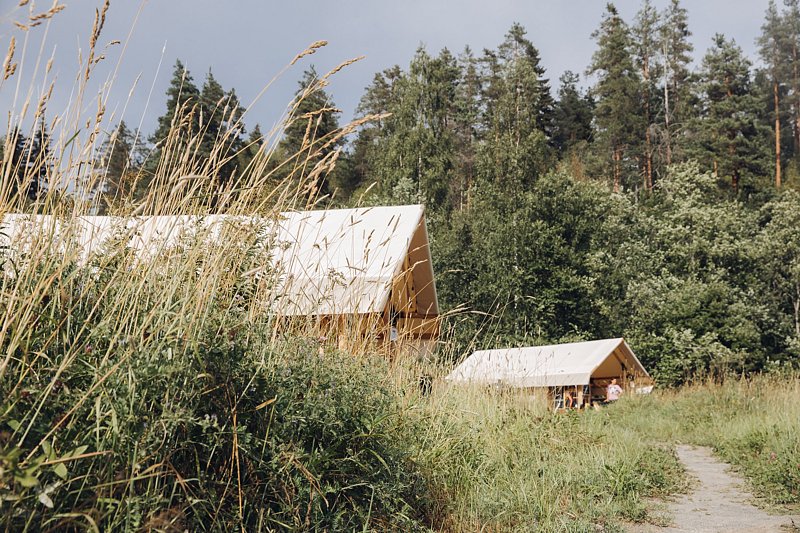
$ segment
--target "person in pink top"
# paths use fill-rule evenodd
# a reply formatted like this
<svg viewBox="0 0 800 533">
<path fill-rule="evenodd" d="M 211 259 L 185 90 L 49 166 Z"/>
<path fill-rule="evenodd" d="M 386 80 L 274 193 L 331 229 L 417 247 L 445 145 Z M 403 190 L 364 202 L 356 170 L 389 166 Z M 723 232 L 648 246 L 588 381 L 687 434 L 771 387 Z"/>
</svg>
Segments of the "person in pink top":
<svg viewBox="0 0 800 533">
<path fill-rule="evenodd" d="M 612 379 L 611 383 L 607 386 L 606 393 L 606 402 L 609 403 L 618 400 L 622 394 L 623 390 L 617 383 L 617 379 Z"/>
</svg>

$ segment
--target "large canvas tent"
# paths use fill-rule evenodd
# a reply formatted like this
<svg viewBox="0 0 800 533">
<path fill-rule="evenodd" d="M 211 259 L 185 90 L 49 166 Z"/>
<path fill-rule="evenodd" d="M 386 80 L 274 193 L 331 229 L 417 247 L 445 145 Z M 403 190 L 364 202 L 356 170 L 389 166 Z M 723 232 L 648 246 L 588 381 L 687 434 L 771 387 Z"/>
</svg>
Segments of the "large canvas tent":
<svg viewBox="0 0 800 533">
<path fill-rule="evenodd" d="M 338 338 L 340 345 L 349 336 L 381 340 L 414 340 L 420 350 L 437 336 L 439 311 L 424 212 L 419 205 L 330 210 L 287 212 L 268 218 L 221 215 L 195 216 L 108 217 L 90 216 L 65 219 L 41 215 L 9 214 L 2 217 L 2 244 L 15 253 L 45 238 L 56 251 L 69 248 L 84 260 L 112 240 L 121 240 L 142 260 L 166 253 L 178 243 L 194 236 L 214 242 L 232 238 L 227 226 L 236 226 L 239 231 L 258 232 L 268 250 L 269 266 L 275 281 L 270 307 L 286 325 L 291 319 L 312 318 L 323 331 L 320 336 Z"/>
<path fill-rule="evenodd" d="M 439 331 L 439 309 L 427 230 L 422 205 L 401 206 L 284 213 L 277 230 L 274 260 L 275 268 L 283 274 L 277 294 L 279 307 L 285 316 L 321 316 L 321 323 L 336 332 L 340 345 L 371 336 L 396 344 L 404 352 L 428 352 Z"/>
<path fill-rule="evenodd" d="M 651 384 L 649 375 L 623 337 L 611 339 L 540 346 L 476 351 L 455 368 L 445 379 L 450 382 L 521 388 L 548 388 L 556 406 L 560 406 L 565 393 L 574 391 L 580 407 L 604 399 L 604 388 L 614 378 L 625 390 L 635 390 Z"/>
</svg>

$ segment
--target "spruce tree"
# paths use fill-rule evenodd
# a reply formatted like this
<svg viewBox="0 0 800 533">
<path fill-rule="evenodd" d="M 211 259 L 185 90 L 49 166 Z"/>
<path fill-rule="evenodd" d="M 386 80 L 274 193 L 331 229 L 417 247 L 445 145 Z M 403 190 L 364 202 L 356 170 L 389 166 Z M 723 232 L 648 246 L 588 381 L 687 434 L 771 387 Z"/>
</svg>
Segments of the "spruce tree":
<svg viewBox="0 0 800 533">
<path fill-rule="evenodd" d="M 51 142 L 44 116 L 41 116 L 36 128 L 26 155 L 30 183 L 27 189 L 27 195 L 30 200 L 38 199 L 51 185 L 49 181 L 52 165 Z"/>
<path fill-rule="evenodd" d="M 379 146 L 387 136 L 392 117 L 386 119 L 376 118 L 363 124 L 359 129 L 356 138 L 353 143 L 351 177 L 354 188 L 366 189 L 376 182 L 375 165 L 380 150 Z M 396 105 L 399 98 L 398 91 L 398 82 L 404 75 L 400 67 L 396 65 L 390 68 L 375 74 L 372 82 L 366 89 L 356 109 L 356 114 L 360 117 L 371 115 L 378 117 L 390 114 L 392 108 Z"/>
<path fill-rule="evenodd" d="M 630 31 L 613 4 L 609 3 L 599 29 L 592 35 L 597 41 L 598 47 L 593 56 L 591 65 L 588 72 L 597 76 L 597 82 L 593 90 L 593 95 L 596 101 L 595 117 L 598 128 L 598 136 L 596 144 L 610 156 L 612 173 L 613 191 L 619 191 L 623 185 L 631 185 L 636 171 L 636 162 L 641 156 L 641 133 L 644 129 L 643 122 L 641 100 L 642 89 L 638 73 L 633 61 Z"/>
<path fill-rule="evenodd" d="M 201 109 L 199 125 L 202 137 L 200 153 L 203 158 L 209 158 L 224 134 L 223 125 L 223 117 L 227 103 L 225 91 L 209 69 L 200 94 Z"/>
<path fill-rule="evenodd" d="M 180 60 L 177 60 L 173 71 L 173 75 L 166 93 L 167 95 L 166 110 L 164 114 L 158 118 L 158 126 L 151 138 L 152 142 L 157 145 L 157 154 L 161 153 L 160 149 L 169 135 L 179 135 L 183 137 L 187 135 L 196 135 L 200 130 L 200 120 L 201 114 L 197 108 L 200 103 L 200 91 L 194 83 L 192 76 Z"/>
<path fill-rule="evenodd" d="M 478 62 L 468 45 L 459 56 L 458 63 L 459 79 L 456 86 L 454 127 L 456 156 L 455 161 L 455 179 L 451 184 L 450 190 L 452 207 L 460 211 L 467 209 L 471 201 L 470 191 L 476 178 L 476 163 L 478 144 L 480 139 L 481 99 L 481 92 L 482 88 Z"/>
<path fill-rule="evenodd" d="M 231 183 L 235 178 L 239 161 L 237 156 L 243 145 L 241 137 L 245 130 L 241 122 L 242 110 L 234 90 L 225 91 L 209 69 L 200 94 L 200 125 L 201 143 L 198 152 L 203 161 L 209 160 L 208 171 L 215 183 L 217 189 L 223 188 Z"/>
<path fill-rule="evenodd" d="M 497 51 L 485 51 L 482 61 L 483 65 L 484 141 L 481 146 L 479 158 L 480 175 L 483 181 L 514 191 L 520 191 L 530 187 L 539 176 L 551 165 L 553 157 L 549 144 L 553 129 L 553 101 L 544 69 L 540 63 L 539 52 L 525 36 L 525 30 L 520 24 L 513 24 Z"/>
<path fill-rule="evenodd" d="M 265 140 L 259 124 L 257 123 L 253 129 L 250 132 L 246 141 L 244 141 L 243 146 L 238 157 L 238 165 L 242 172 L 243 171 L 252 165 L 254 160 L 258 157 L 262 150 Z"/>
<path fill-rule="evenodd" d="M 425 203 L 429 217 L 436 218 L 450 211 L 457 203 L 458 191 L 462 177 L 455 174 L 459 124 L 458 86 L 461 74 L 457 59 L 445 48 L 435 58 L 420 46 L 405 73 L 396 67 L 377 76 L 358 108 L 363 112 L 391 114 L 386 119 L 365 128 L 360 132 L 353 158 L 353 165 L 362 183 L 376 183 L 374 195 L 370 201 L 389 204 Z"/>
<path fill-rule="evenodd" d="M 133 162 L 133 153 L 136 142 L 135 136 L 128 128 L 125 122 L 121 121 L 102 146 L 102 162 L 105 174 L 104 187 L 102 192 L 103 200 L 98 207 L 104 212 L 111 204 L 129 197 L 133 192 L 135 173 Z"/>
<path fill-rule="evenodd" d="M 335 138 L 339 129 L 338 116 L 340 112 L 332 102 L 313 66 L 305 72 L 299 83 L 292 115 L 285 129 L 280 148 L 289 160 L 284 175 L 296 180 L 302 188 L 299 192 L 309 206 L 318 200 L 334 192 L 330 186 L 330 167 L 318 167 L 329 163 L 333 154 L 341 149 L 342 141 Z M 309 176 L 313 179 L 309 183 L 305 183 Z"/>
<path fill-rule="evenodd" d="M 579 78 L 577 74 L 567 70 L 560 78 L 560 86 L 554 112 L 554 130 L 553 141 L 555 145 L 563 155 L 577 144 L 583 141 L 590 142 L 592 138 L 593 103 L 590 97 L 580 92 L 577 85 Z"/>
<path fill-rule="evenodd" d="M 380 144 L 385 155 L 377 157 L 380 162 L 378 179 L 381 195 L 391 203 L 423 202 L 434 217 L 441 211 L 448 211 L 449 185 L 452 179 L 455 166 L 455 129 L 456 89 L 459 77 L 457 62 L 453 55 L 445 49 L 436 57 L 432 57 L 425 49 L 419 48 L 403 77 L 397 81 L 397 97 L 391 109 L 392 116 L 387 122 L 385 141 Z"/>
<path fill-rule="evenodd" d="M 176 165 L 184 166 L 187 158 L 194 167 L 193 171 L 200 172 L 202 163 L 192 157 L 186 158 L 187 151 L 196 152 L 196 144 L 200 130 L 201 111 L 200 106 L 200 92 L 194 82 L 192 77 L 181 61 L 177 60 L 174 68 L 173 75 L 166 93 L 167 97 L 165 113 L 159 117 L 156 130 L 149 139 L 153 148 L 147 160 L 146 171 L 138 181 L 134 195 L 138 199 L 145 197 L 152 181 L 158 172 L 170 172 Z"/>
<path fill-rule="evenodd" d="M 503 71 L 502 88 L 505 97 L 512 96 L 511 100 L 505 101 L 501 98 L 497 104 L 512 104 L 498 112 L 501 116 L 496 118 L 515 129 L 523 130 L 522 121 L 527 121 L 549 136 L 552 130 L 552 112 L 554 103 L 550 91 L 549 81 L 545 75 L 545 70 L 541 63 L 539 51 L 526 36 L 527 32 L 521 24 L 515 22 L 506 34 L 504 42 L 498 47 L 497 56 L 500 61 L 500 67 Z"/>
<path fill-rule="evenodd" d="M 9 198 L 13 198 L 19 195 L 26 199 L 29 195 L 30 184 L 26 183 L 29 163 L 27 154 L 28 150 L 29 142 L 17 125 L 8 133 L 8 139 L 4 144 L 11 148 L 6 152 L 4 148 L 4 157 L 8 157 L 8 161 L 3 162 L 3 167 L 9 169 L 6 174 L 9 178 L 10 182 L 9 186 L 4 188 L 8 188 L 9 192 Z"/>
<path fill-rule="evenodd" d="M 759 99 L 751 89 L 750 62 L 735 42 L 717 34 L 714 38 L 713 45 L 703 59 L 700 76 L 701 100 L 701 111 L 694 128 L 695 141 L 692 150 L 697 159 L 710 167 L 715 176 L 728 178 L 734 192 L 739 192 L 743 178 L 763 175 L 769 167 L 768 144 L 765 137 L 769 133 L 759 124 Z"/>
</svg>

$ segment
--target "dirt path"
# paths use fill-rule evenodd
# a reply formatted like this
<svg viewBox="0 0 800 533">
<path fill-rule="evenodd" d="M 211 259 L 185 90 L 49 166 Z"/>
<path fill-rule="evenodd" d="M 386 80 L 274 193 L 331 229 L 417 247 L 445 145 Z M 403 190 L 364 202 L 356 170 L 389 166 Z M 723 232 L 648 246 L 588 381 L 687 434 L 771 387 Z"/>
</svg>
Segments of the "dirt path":
<svg viewBox="0 0 800 533">
<path fill-rule="evenodd" d="M 677 455 L 683 463 L 689 476 L 697 480 L 694 491 L 669 504 L 668 510 L 673 522 L 669 527 L 645 526 L 634 526 L 630 533 L 696 533 L 739 532 L 758 533 L 777 532 L 784 533 L 796 531 L 800 532 L 800 516 L 781 516 L 771 515 L 751 504 L 753 497 L 746 489 L 742 480 L 734 473 L 729 470 L 729 466 L 715 458 L 709 448 L 686 446 L 677 446 Z"/>
</svg>

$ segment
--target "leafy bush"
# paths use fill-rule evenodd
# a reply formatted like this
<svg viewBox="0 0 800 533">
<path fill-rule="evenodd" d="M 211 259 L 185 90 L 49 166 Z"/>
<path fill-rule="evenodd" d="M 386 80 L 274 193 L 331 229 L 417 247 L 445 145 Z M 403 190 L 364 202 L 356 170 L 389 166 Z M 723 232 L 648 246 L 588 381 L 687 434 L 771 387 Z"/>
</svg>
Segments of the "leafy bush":
<svg viewBox="0 0 800 533">
<path fill-rule="evenodd" d="M 125 250 L 108 250 L 87 268 L 59 256 L 25 265 L 18 275 L 2 279 L 17 292 L 18 300 L 3 299 L 3 314 L 8 318 L 2 341 L 3 353 L 11 354 L 0 387 L 0 521 L 7 529 L 94 528 L 113 530 L 162 529 L 172 530 L 291 529 L 302 530 L 417 529 L 426 517 L 427 485 L 412 458 L 412 443 L 398 398 L 385 383 L 386 370 L 371 357 L 320 351 L 320 344 L 295 338 L 274 340 L 270 313 L 250 313 L 256 283 L 246 275 L 262 258 L 255 254 L 255 243 L 239 243 L 218 251 L 190 243 L 177 247 L 166 260 L 131 270 Z M 214 292 L 202 292 L 212 281 Z"/>
<path fill-rule="evenodd" d="M 64 527 L 87 520 L 104 529 L 169 527 L 221 530 L 243 526 L 249 529 L 271 528 L 349 530 L 365 527 L 414 529 L 423 517 L 426 484 L 413 463 L 396 399 L 381 384 L 381 374 L 373 364 L 336 353 L 319 354 L 315 345 L 297 342 L 270 349 L 257 350 L 234 343 L 180 356 L 174 348 L 161 353 L 139 353 L 129 358 L 93 392 L 81 372 L 62 374 L 63 384 L 52 406 L 32 419 L 37 403 L 36 392 L 27 390 L 3 405 L 4 421 L 2 462 L 3 522 L 12 529 L 56 523 Z M 66 411 L 86 394 L 90 395 L 66 425 L 52 431 Z M 89 356 L 74 362 L 77 367 L 92 364 Z M 69 459 L 87 452 L 101 452 L 93 457 Z M 28 432 L 20 419 L 31 425 Z"/>
</svg>

